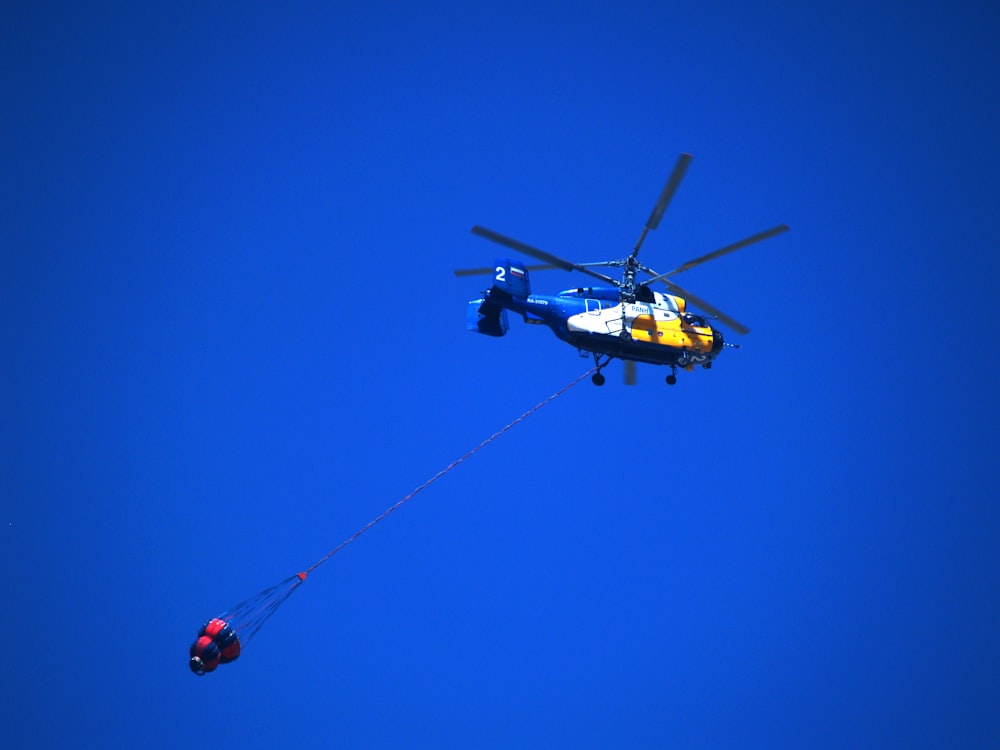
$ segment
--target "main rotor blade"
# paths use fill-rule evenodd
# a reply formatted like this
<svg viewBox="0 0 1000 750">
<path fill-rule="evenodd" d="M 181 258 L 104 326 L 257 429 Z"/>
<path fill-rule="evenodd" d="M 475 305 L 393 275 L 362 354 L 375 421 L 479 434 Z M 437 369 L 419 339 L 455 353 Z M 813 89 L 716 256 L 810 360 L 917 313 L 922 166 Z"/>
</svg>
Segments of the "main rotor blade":
<svg viewBox="0 0 1000 750">
<path fill-rule="evenodd" d="M 497 269 L 492 266 L 488 267 L 484 267 L 464 269 L 455 269 L 453 272 L 455 276 L 460 277 L 479 275 L 487 275 L 495 273 Z M 530 272 L 562 268 L 551 264 L 537 264 L 533 265 L 526 265 L 525 269 Z M 599 261 L 587 263 L 577 264 L 576 267 L 609 266 L 614 265 L 614 261 Z"/>
<path fill-rule="evenodd" d="M 616 286 L 620 286 L 620 282 L 606 275 L 593 271 L 586 267 L 566 260 L 481 226 L 477 225 L 471 229 L 472 233 L 543 261 L 556 267 L 568 271 L 576 270 Z"/>
<path fill-rule="evenodd" d="M 683 298 L 697 307 L 715 317 L 730 328 L 742 335 L 749 333 L 750 329 L 745 326 L 712 305 L 687 291 L 678 285 L 666 279 L 660 279 L 673 293 Z"/>
<path fill-rule="evenodd" d="M 641 234 L 634 247 L 631 258 L 635 259 L 649 231 L 656 229 L 682 180 L 693 157 L 689 154 L 680 154 L 673 170 L 659 197 Z"/>
<path fill-rule="evenodd" d="M 494 266 L 468 269 L 458 269 L 454 270 L 454 275 L 460 277 L 478 275 L 487 275 L 496 273 L 497 269 Z M 525 270 L 532 271 L 549 270 L 557 267 L 549 264 L 543 265 L 527 265 Z"/>
<path fill-rule="evenodd" d="M 662 280 L 666 277 L 686 271 L 701 264 L 769 238 L 789 230 L 787 224 L 781 224 L 709 253 L 687 262 L 669 272 L 660 275 L 646 282 L 647 284 Z"/>
<path fill-rule="evenodd" d="M 481 226 L 477 225 L 471 228 L 471 232 L 492 241 L 531 256 L 568 271 L 573 270 L 574 265 L 570 262 L 524 243 Z"/>
<path fill-rule="evenodd" d="M 646 224 L 647 229 L 656 230 L 667 208 L 680 184 L 693 157 L 686 153 L 681 153 L 667 182 Z"/>
</svg>

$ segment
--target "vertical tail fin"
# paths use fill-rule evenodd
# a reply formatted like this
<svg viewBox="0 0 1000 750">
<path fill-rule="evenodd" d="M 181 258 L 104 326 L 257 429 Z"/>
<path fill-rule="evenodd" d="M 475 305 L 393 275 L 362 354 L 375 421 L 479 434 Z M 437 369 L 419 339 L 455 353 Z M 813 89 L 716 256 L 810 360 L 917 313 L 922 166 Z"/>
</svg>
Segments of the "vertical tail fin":
<svg viewBox="0 0 1000 750">
<path fill-rule="evenodd" d="M 530 285 L 527 266 L 519 261 L 507 259 L 497 259 L 495 265 L 493 283 L 493 289 L 497 289 L 517 299 L 526 299 L 530 294 Z"/>
</svg>

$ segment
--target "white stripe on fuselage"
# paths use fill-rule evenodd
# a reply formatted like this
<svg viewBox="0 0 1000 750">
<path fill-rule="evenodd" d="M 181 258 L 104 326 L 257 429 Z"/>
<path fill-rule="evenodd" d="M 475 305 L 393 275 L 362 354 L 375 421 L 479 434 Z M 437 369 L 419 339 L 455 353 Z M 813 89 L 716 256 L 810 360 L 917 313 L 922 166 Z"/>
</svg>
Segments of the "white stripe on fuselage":
<svg viewBox="0 0 1000 750">
<path fill-rule="evenodd" d="M 651 316 L 657 321 L 676 320 L 678 316 L 676 312 L 659 306 L 637 303 L 625 303 L 598 310 L 579 313 L 571 316 L 566 320 L 569 331 L 616 335 L 620 334 L 622 329 L 623 316 L 626 329 L 630 331 L 632 324 L 636 317 L 643 315 Z"/>
</svg>

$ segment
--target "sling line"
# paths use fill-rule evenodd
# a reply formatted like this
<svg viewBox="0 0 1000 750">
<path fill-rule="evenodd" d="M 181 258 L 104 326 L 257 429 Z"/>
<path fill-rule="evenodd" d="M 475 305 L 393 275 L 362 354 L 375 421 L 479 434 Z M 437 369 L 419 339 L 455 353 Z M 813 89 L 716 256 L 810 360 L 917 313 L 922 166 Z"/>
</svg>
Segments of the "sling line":
<svg viewBox="0 0 1000 750">
<path fill-rule="evenodd" d="M 302 573 L 298 574 L 299 578 L 304 581 L 305 577 L 371 528 L 387 517 L 422 491 L 444 476 L 502 435 L 552 401 L 562 395 L 589 375 L 599 368 L 595 367 L 579 376 L 519 416 L 500 430 L 496 432 L 413 490 L 408 494 L 346 539 Z"/>
</svg>

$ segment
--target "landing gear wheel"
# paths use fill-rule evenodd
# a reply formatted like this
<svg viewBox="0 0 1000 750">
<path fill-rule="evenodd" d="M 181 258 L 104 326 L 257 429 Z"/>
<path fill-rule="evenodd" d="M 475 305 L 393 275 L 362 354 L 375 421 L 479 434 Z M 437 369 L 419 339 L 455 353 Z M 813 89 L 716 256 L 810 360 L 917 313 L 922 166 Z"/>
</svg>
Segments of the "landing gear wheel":
<svg viewBox="0 0 1000 750">
<path fill-rule="evenodd" d="M 672 386 L 676 384 L 677 380 L 675 370 L 665 378 L 667 384 Z"/>
<path fill-rule="evenodd" d="M 611 358 L 609 357 L 602 362 L 601 356 L 596 351 L 593 355 L 596 369 L 591 379 L 594 385 L 601 386 L 607 381 L 605 377 L 600 370 L 610 362 Z"/>
</svg>

